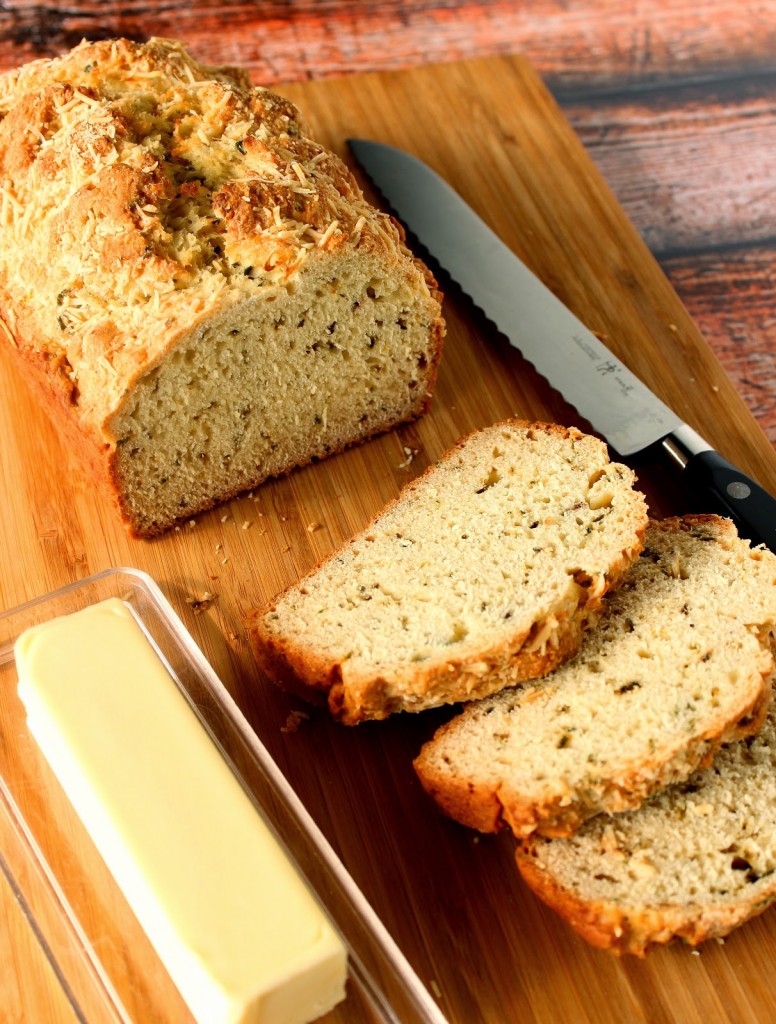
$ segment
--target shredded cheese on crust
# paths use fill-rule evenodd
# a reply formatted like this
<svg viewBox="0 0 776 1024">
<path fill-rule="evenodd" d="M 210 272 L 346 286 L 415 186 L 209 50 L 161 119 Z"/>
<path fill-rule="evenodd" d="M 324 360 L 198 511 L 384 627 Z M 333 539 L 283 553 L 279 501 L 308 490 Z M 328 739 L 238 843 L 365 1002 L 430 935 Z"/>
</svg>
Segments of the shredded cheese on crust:
<svg viewBox="0 0 776 1024">
<path fill-rule="evenodd" d="M 246 74 L 234 68 L 201 66 L 175 41 L 155 39 L 141 44 L 123 40 L 83 43 L 60 58 L 38 60 L 0 76 L 0 293 L 4 307 L 26 307 L 23 330 L 43 352 L 68 361 L 83 416 L 98 424 L 118 405 L 133 380 L 158 361 L 177 336 L 196 321 L 259 290 L 283 288 L 320 251 L 344 244 L 400 251 L 403 237 L 391 219 L 369 207 L 345 165 L 313 140 L 297 109 L 288 101 L 251 83 Z"/>
</svg>

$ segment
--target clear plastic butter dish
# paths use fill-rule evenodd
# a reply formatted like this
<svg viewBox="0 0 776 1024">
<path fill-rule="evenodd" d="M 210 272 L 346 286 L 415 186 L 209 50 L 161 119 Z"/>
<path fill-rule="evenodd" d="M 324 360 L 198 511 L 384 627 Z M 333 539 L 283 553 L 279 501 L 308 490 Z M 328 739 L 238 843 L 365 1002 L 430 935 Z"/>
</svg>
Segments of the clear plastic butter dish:
<svg viewBox="0 0 776 1024">
<path fill-rule="evenodd" d="M 195 1021 L 28 729 L 25 709 L 18 695 L 14 644 L 19 635 L 30 627 L 116 597 L 130 606 L 189 704 L 343 940 L 349 957 L 346 998 L 320 1020 L 322 1024 L 416 1024 L 444 1024 L 445 1018 L 327 842 L 155 583 L 144 573 L 131 569 L 112 569 L 0 614 L 0 867 L 39 944 L 40 957 L 61 988 L 63 1004 L 70 1004 L 75 1020 L 92 1024 L 173 1024 L 191 1024 Z"/>
</svg>

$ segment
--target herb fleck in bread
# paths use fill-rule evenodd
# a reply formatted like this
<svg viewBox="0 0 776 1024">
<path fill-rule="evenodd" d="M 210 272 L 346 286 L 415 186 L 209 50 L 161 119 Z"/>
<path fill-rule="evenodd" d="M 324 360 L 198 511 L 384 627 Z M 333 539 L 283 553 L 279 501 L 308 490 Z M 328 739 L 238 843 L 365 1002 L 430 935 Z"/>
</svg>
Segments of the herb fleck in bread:
<svg viewBox="0 0 776 1024">
<path fill-rule="evenodd" d="M 142 44 L 119 39 L 83 44 L 58 59 L 36 61 L 0 78 L 0 328 L 56 414 L 71 446 L 80 448 L 114 495 L 132 533 L 148 537 L 245 489 L 424 413 L 434 386 L 444 328 L 434 279 L 406 248 L 398 225 L 368 205 L 344 162 L 317 143 L 292 103 L 250 83 L 247 75 L 234 68 L 202 66 L 173 41 L 156 39 Z"/>
<path fill-rule="evenodd" d="M 776 708 L 772 707 L 765 725 L 758 735 L 726 746 L 708 768 L 655 796 L 637 810 L 610 818 L 602 815 L 586 823 L 572 838 L 549 839 L 534 835 L 518 845 L 517 862 L 522 875 L 539 896 L 564 917 L 592 944 L 618 952 L 643 955 L 650 945 L 679 938 L 693 945 L 714 937 L 721 937 L 771 905 L 776 897 Z"/>
<path fill-rule="evenodd" d="M 347 724 L 481 696 L 523 679 L 546 673 L 577 648 L 583 628 L 595 617 L 605 592 L 616 583 L 639 552 L 647 520 L 646 506 L 629 468 L 609 462 L 605 446 L 595 438 L 561 426 L 508 421 L 469 435 L 413 483 L 356 538 L 252 617 L 250 632 L 258 662 L 273 679 L 293 689 L 324 692 L 333 714 Z"/>
<path fill-rule="evenodd" d="M 546 835 L 569 835 L 589 816 L 636 807 L 653 792 L 709 763 L 722 742 L 758 730 L 766 712 L 774 661 L 771 645 L 776 624 L 776 556 L 739 538 L 730 521 L 713 516 L 692 516 L 650 524 L 642 554 L 616 593 L 610 595 L 597 626 L 587 634 L 578 654 L 534 687 L 508 690 L 466 707 L 425 745 L 414 764 L 422 783 L 448 815 L 481 831 L 494 831 L 506 822 L 518 837 L 536 830 Z"/>
</svg>

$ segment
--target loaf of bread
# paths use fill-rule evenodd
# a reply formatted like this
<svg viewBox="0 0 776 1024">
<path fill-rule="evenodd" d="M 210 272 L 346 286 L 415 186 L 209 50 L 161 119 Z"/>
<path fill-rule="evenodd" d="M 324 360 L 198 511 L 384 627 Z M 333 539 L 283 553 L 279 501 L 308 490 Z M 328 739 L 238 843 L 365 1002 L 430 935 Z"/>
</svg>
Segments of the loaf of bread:
<svg viewBox="0 0 776 1024">
<path fill-rule="evenodd" d="M 0 77 L 0 329 L 51 406 L 71 449 L 79 448 L 112 493 L 131 532 L 149 537 L 245 489 L 422 414 L 429 404 L 441 351 L 443 324 L 435 280 L 406 247 L 398 225 L 368 204 L 344 163 L 314 140 L 299 111 L 289 101 L 251 84 L 246 74 L 232 68 L 202 66 L 173 41 L 157 39 L 141 44 L 120 40 L 85 43 L 59 58 L 37 61 Z"/>
<path fill-rule="evenodd" d="M 506 822 L 519 837 L 537 830 L 548 836 L 569 835 L 586 819 L 601 812 L 614 813 L 638 806 L 653 792 L 709 763 L 723 742 L 758 730 L 766 713 L 774 664 L 772 645 L 776 626 L 776 556 L 739 538 L 730 521 L 714 516 L 689 516 L 649 524 L 643 553 L 615 594 L 611 594 L 596 628 L 587 634 L 577 655 L 534 687 L 504 691 L 481 702 L 470 704 L 427 742 L 414 764 L 423 785 L 448 815 L 481 831 L 494 831 Z"/>
<path fill-rule="evenodd" d="M 251 618 L 250 631 L 257 660 L 269 676 L 293 690 L 326 693 L 332 714 L 347 724 L 484 696 L 518 681 L 548 672 L 577 648 L 584 627 L 594 620 L 605 592 L 618 581 L 640 550 L 648 516 L 643 496 L 634 489 L 634 474 L 626 467 L 609 461 L 603 442 L 561 426 L 508 421 L 469 435 L 412 483 L 362 533 Z"/>
<path fill-rule="evenodd" d="M 714 937 L 721 937 L 771 905 L 776 897 L 776 706 L 772 705 L 766 724 L 757 736 L 725 746 L 710 767 L 653 797 L 639 809 L 610 818 L 604 814 L 588 822 L 571 838 L 549 839 L 533 834 L 518 845 L 517 861 L 521 874 L 538 895 L 572 924 L 593 945 L 620 953 L 644 954 L 650 946 L 679 938 L 693 945 Z"/>
</svg>

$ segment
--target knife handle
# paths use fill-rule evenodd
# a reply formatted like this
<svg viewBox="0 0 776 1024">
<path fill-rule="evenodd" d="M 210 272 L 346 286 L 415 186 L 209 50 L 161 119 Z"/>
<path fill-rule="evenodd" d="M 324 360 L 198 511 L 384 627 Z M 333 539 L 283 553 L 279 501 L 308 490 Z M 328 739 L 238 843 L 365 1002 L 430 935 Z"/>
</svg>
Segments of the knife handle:
<svg viewBox="0 0 776 1024">
<path fill-rule="evenodd" d="M 682 478 L 694 493 L 709 493 L 735 523 L 740 533 L 756 544 L 763 543 L 772 551 L 776 552 L 776 499 L 758 484 L 729 462 L 715 450 L 705 450 L 691 456 L 684 467 Z"/>
</svg>

